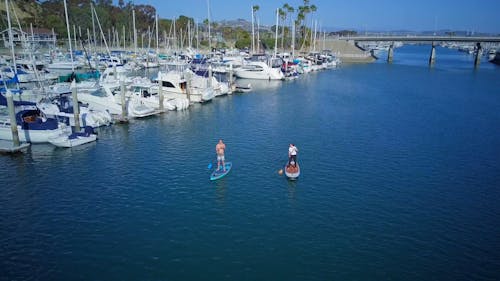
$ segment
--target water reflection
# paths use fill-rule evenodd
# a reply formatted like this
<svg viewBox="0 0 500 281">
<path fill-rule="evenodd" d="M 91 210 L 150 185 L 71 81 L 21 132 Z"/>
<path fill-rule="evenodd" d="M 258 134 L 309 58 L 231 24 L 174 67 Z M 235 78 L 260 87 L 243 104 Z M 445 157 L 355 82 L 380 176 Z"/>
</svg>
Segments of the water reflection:
<svg viewBox="0 0 500 281">
<path fill-rule="evenodd" d="M 288 199 L 289 203 L 294 204 L 296 203 L 296 189 L 298 184 L 298 180 L 293 180 L 286 179 L 287 183 Z"/>
<path fill-rule="evenodd" d="M 283 83 L 283 81 L 275 80 L 266 80 L 246 79 L 237 79 L 236 82 L 239 85 L 248 85 L 250 84 L 252 89 L 250 93 L 254 92 L 265 91 L 273 90 L 279 88 Z"/>
<path fill-rule="evenodd" d="M 225 179 L 223 179 L 215 181 L 215 185 L 216 199 L 217 204 L 221 205 L 221 206 L 225 204 L 225 199 L 227 190 L 226 187 L 227 183 L 226 183 Z"/>
</svg>

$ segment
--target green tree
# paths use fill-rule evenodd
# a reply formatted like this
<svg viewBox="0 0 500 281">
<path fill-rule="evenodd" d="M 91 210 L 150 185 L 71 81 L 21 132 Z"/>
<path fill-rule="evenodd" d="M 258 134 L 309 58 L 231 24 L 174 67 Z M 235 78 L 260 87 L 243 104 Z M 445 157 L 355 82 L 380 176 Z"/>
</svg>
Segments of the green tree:
<svg viewBox="0 0 500 281">
<path fill-rule="evenodd" d="M 253 12 L 252 15 L 252 30 L 254 30 L 255 29 L 254 24 L 256 21 L 256 15 L 260 8 L 259 5 L 255 5 L 251 7 Z M 259 28 L 257 28 L 257 43 L 258 47 L 257 48 L 257 52 L 259 52 L 260 43 Z M 252 52 L 255 52 L 255 41 L 254 34 L 252 34 Z"/>
</svg>

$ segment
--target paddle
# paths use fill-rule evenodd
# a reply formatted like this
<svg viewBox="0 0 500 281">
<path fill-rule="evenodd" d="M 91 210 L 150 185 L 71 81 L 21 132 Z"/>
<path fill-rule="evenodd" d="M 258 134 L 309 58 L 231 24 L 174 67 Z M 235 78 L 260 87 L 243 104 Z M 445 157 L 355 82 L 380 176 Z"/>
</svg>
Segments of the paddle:
<svg viewBox="0 0 500 281">
<path fill-rule="evenodd" d="M 212 169 L 212 163 L 209 163 L 207 169 L 210 169 L 208 170 Z"/>
</svg>

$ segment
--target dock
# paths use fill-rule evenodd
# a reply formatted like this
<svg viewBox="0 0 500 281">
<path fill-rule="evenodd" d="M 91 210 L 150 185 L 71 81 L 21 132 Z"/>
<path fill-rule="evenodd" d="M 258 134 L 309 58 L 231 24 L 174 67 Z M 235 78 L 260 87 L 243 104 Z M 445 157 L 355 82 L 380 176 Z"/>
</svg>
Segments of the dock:
<svg viewBox="0 0 500 281">
<path fill-rule="evenodd" d="M 0 152 L 3 153 L 15 153 L 20 152 L 25 149 L 27 149 L 30 145 L 30 143 L 22 143 L 18 146 L 14 146 L 13 142 L 11 141 L 4 140 L 0 140 Z"/>
</svg>

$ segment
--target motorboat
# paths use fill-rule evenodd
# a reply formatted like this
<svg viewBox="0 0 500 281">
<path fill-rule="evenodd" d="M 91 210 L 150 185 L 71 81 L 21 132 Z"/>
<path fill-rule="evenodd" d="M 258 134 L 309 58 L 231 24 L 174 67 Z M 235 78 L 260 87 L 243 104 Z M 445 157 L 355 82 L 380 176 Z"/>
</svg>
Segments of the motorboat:
<svg viewBox="0 0 500 281">
<path fill-rule="evenodd" d="M 46 143 L 52 137 L 70 131 L 71 128 L 59 123 L 55 118 L 46 118 L 34 105 L 24 105 L 22 106 L 16 106 L 16 118 L 19 140 L 23 142 L 36 143 Z M 13 137 L 12 138 L 11 121 L 7 114 L 0 114 L 0 139 L 12 141 Z"/>
<path fill-rule="evenodd" d="M 51 137 L 48 141 L 52 144 L 58 147 L 63 147 L 68 148 L 77 146 L 96 141 L 97 139 L 97 134 L 95 134 L 92 127 L 87 126 L 80 132 L 74 132 L 70 134 L 64 133 Z"/>
<path fill-rule="evenodd" d="M 240 78 L 249 79 L 272 80 L 284 80 L 284 75 L 280 67 L 276 68 L 270 67 L 267 63 L 260 61 L 250 61 L 240 67 L 233 70 L 236 77 Z"/>
<path fill-rule="evenodd" d="M 146 105 L 153 108 L 159 109 L 160 105 L 160 99 L 157 86 L 148 79 L 146 78 L 135 78 L 127 88 L 126 93 L 126 97 L 133 96 L 138 99 Z M 166 99 L 164 96 L 163 102 L 163 106 L 165 110 L 176 110 L 175 101 L 171 103 L 172 98 L 167 97 Z"/>
<path fill-rule="evenodd" d="M 69 83 L 64 84 L 60 83 L 50 87 L 50 91 L 48 95 L 37 103 L 37 106 L 46 116 L 58 119 L 59 121 L 69 126 L 75 126 L 74 110 L 73 101 L 70 85 Z M 97 127 L 110 125 L 113 121 L 112 117 L 108 111 L 104 110 L 92 110 L 80 103 L 79 106 L 79 124 L 82 126 L 89 126 L 95 128 Z"/>
<path fill-rule="evenodd" d="M 108 86 L 103 86 L 97 90 L 78 92 L 78 100 L 87 105 L 90 110 L 105 111 L 112 115 L 122 115 L 122 97 L 117 87 L 113 88 L 109 88 Z M 153 115 L 159 113 L 156 109 L 145 104 L 137 97 L 133 96 L 125 97 L 125 105 L 127 116 L 133 118 L 139 118 Z"/>
<path fill-rule="evenodd" d="M 213 88 L 207 86 L 202 83 L 199 83 L 197 78 L 191 78 L 194 74 L 190 71 L 184 72 L 173 70 L 165 72 L 158 72 L 158 83 L 161 83 L 162 87 L 162 91 L 167 95 L 172 95 L 176 98 L 187 98 L 189 102 L 198 102 L 202 103 L 210 101 L 214 96 L 214 92 Z M 190 85 L 193 81 L 198 81 L 193 84 L 188 88 L 188 78 Z"/>
</svg>

